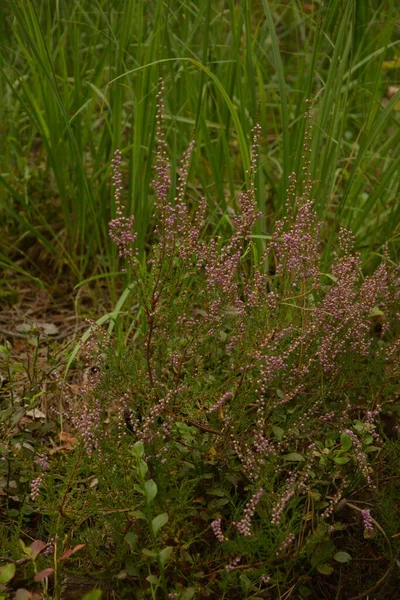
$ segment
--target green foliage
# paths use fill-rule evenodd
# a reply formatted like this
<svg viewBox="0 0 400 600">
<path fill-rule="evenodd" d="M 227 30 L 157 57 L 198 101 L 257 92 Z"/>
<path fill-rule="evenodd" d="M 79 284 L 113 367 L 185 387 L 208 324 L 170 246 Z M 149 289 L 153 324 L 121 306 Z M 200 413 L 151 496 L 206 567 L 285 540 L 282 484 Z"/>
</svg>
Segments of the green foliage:
<svg viewBox="0 0 400 600">
<path fill-rule="evenodd" d="M 173 190 L 179 177 L 175 157 L 181 154 L 194 131 L 197 143 L 190 194 L 195 201 L 205 193 L 210 209 L 210 227 L 229 235 L 231 222 L 225 212 L 235 207 L 236 182 L 247 178 L 249 132 L 258 120 L 264 133 L 258 178 L 257 202 L 264 216 L 255 234 L 269 235 L 274 221 L 285 212 L 287 177 L 291 171 L 299 172 L 304 125 L 302 120 L 307 98 L 315 99 L 315 127 L 311 170 L 318 214 L 326 224 L 325 239 L 326 262 L 335 243 L 339 222 L 353 228 L 359 247 L 378 249 L 388 238 L 398 248 L 399 209 L 397 205 L 400 132 L 398 118 L 399 91 L 389 98 L 388 91 L 397 87 L 399 70 L 393 60 L 399 43 L 394 34 L 398 11 L 395 0 L 387 0 L 375 8 L 369 5 L 362 11 L 363 27 L 359 26 L 360 1 L 312 3 L 312 9 L 293 0 L 287 3 L 261 1 L 188 3 L 100 1 L 95 5 L 77 0 L 64 4 L 49 2 L 11 0 L 1 11 L 0 71 L 2 146 L 0 157 L 0 206 L 11 235 L 1 248 L 0 263 L 22 270 L 15 257 L 24 257 L 24 272 L 49 285 L 47 260 L 60 280 L 64 263 L 76 283 L 84 278 L 103 277 L 115 295 L 118 260 L 107 235 L 109 219 L 116 215 L 110 204 L 109 165 L 113 149 L 120 147 L 130 166 L 123 179 L 127 192 L 127 211 L 137 216 L 139 253 L 145 252 L 153 202 L 151 165 L 155 140 L 155 91 L 160 73 L 167 87 L 166 100 L 167 138 Z M 262 251 L 262 238 L 257 238 L 258 251 Z M 232 161 L 231 147 L 238 158 Z"/>
<path fill-rule="evenodd" d="M 0 568 L 0 584 L 4 584 L 7 583 L 14 577 L 16 569 L 15 564 L 11 563 L 5 565 Z"/>
<path fill-rule="evenodd" d="M 82 600 L 100 600 L 102 597 L 102 591 L 98 589 L 89 592 L 83 596 Z"/>
</svg>

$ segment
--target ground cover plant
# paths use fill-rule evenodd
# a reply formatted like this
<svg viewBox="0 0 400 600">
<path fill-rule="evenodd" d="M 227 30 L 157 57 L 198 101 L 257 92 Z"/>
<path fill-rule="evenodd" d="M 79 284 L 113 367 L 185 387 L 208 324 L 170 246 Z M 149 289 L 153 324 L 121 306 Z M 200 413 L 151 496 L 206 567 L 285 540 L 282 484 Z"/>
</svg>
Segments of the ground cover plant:
<svg viewBox="0 0 400 600">
<path fill-rule="evenodd" d="M 6 302 L 18 305 L 20 289 L 10 283 L 13 272 L 59 299 L 76 281 L 79 294 L 90 293 L 93 309 L 86 333 L 62 344 L 52 339 L 52 324 L 25 324 L 14 339 L 7 324 L 7 339 L 0 347 L 2 386 L 0 392 L 0 456 L 0 598 L 38 598 L 327 598 L 396 597 L 399 580 L 399 369 L 398 164 L 397 9 L 394 3 L 298 3 L 138 3 L 74 2 L 69 6 L 12 1 L 2 7 L 4 39 L 0 52 L 4 96 L 2 126 L 9 142 L 1 151 L 1 210 L 7 235 L 2 251 Z M 12 308 L 2 314 L 12 322 Z"/>
</svg>

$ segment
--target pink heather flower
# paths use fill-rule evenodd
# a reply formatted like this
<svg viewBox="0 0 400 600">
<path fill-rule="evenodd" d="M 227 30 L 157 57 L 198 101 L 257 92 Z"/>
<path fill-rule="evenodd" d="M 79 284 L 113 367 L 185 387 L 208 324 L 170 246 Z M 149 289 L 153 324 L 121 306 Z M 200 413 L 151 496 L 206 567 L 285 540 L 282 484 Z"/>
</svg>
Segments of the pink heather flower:
<svg viewBox="0 0 400 600">
<path fill-rule="evenodd" d="M 241 561 L 241 557 L 237 557 L 229 564 L 225 566 L 225 570 L 228 572 L 230 572 L 233 570 L 238 566 Z"/>
<path fill-rule="evenodd" d="M 367 455 L 363 451 L 361 442 L 358 437 L 353 431 L 347 429 L 343 431 L 350 436 L 352 440 L 354 450 L 358 465 L 368 484 L 373 490 L 376 487 L 372 481 L 370 474 L 371 471 L 367 459 Z"/>
<path fill-rule="evenodd" d="M 294 542 L 295 538 L 294 534 L 290 533 L 289 533 L 282 543 L 281 543 L 276 552 L 277 557 L 278 556 L 284 553 L 290 546 L 293 542 Z"/>
<path fill-rule="evenodd" d="M 36 479 L 31 482 L 31 492 L 30 494 L 33 501 L 36 501 L 39 496 L 41 487 L 43 483 L 43 474 L 40 474 Z"/>
<path fill-rule="evenodd" d="M 332 514 L 335 508 L 338 504 L 342 498 L 343 492 L 347 484 L 346 480 L 344 479 L 343 479 L 333 497 L 331 497 L 328 505 L 322 514 L 321 513 L 321 518 L 326 519 L 324 518 L 329 518 Z"/>
<path fill-rule="evenodd" d="M 49 470 L 50 466 L 49 467 L 48 457 L 44 454 L 38 454 L 35 459 L 35 462 L 39 465 L 42 470 L 38 477 L 31 482 L 31 497 L 33 501 L 36 501 L 39 496 L 40 492 L 44 479 L 44 473 Z"/>
<path fill-rule="evenodd" d="M 311 461 L 304 469 L 302 472 L 296 472 L 292 474 L 289 473 L 290 476 L 285 488 L 278 501 L 272 509 L 271 524 L 275 525 L 279 524 L 283 514 L 283 512 L 287 504 L 295 495 L 296 491 L 301 490 L 303 493 L 306 489 L 306 482 L 309 478 L 312 465 Z"/>
<path fill-rule="evenodd" d="M 255 512 L 257 506 L 264 492 L 263 488 L 260 488 L 252 497 L 250 501 L 246 505 L 244 512 L 244 518 L 239 522 L 233 522 L 233 525 L 238 529 L 239 533 L 250 538 L 251 534 L 251 520 Z"/>
<path fill-rule="evenodd" d="M 216 411 L 224 405 L 227 401 L 233 397 L 232 393 L 228 391 L 219 399 L 220 400 L 205 412 L 210 413 L 211 413 Z"/>
<path fill-rule="evenodd" d="M 112 160 L 113 172 L 113 183 L 115 187 L 114 197 L 117 216 L 109 222 L 109 234 L 111 238 L 117 246 L 119 251 L 119 256 L 129 263 L 136 255 L 136 251 L 134 247 L 136 241 L 137 235 L 133 230 L 134 224 L 134 215 L 124 216 L 120 196 L 123 189 L 122 184 L 122 179 L 120 171 L 121 163 L 121 152 L 118 148 L 114 154 L 114 159 Z"/>
<path fill-rule="evenodd" d="M 101 426 L 102 420 L 101 416 L 102 412 L 100 403 L 97 399 L 91 408 L 88 404 L 83 404 L 79 413 L 77 412 L 71 416 L 71 420 L 75 428 L 85 447 L 88 457 L 91 457 L 93 451 L 97 449 L 100 453 L 99 437 L 101 434 Z"/>
<path fill-rule="evenodd" d="M 272 245 L 276 252 L 277 260 L 276 275 L 280 276 L 285 275 L 289 275 L 293 286 L 299 284 L 306 279 L 310 279 L 314 287 L 319 284 L 319 231 L 322 224 L 317 222 L 314 207 L 314 201 L 308 200 L 298 206 L 298 210 L 293 223 L 289 225 L 289 219 L 287 218 L 277 223 Z M 295 199 L 299 202 L 299 198 Z"/>
<path fill-rule="evenodd" d="M 221 523 L 221 519 L 217 519 L 219 520 L 215 520 L 211 523 L 211 527 L 212 529 L 214 534 L 218 540 L 221 543 L 227 539 L 223 534 L 222 532 Z"/>
<path fill-rule="evenodd" d="M 361 511 L 361 516 L 362 514 L 364 528 L 366 532 L 372 532 L 374 528 L 370 510 L 366 509 Z"/>
</svg>

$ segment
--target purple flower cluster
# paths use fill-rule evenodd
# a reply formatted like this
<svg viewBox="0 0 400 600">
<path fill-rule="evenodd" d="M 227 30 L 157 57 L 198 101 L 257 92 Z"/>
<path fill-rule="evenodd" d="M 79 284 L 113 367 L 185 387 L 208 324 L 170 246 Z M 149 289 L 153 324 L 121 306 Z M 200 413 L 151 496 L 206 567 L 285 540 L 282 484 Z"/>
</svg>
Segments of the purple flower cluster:
<svg viewBox="0 0 400 600">
<path fill-rule="evenodd" d="M 237 522 L 233 522 L 233 524 L 237 529 L 241 535 L 249 537 L 251 536 L 251 521 L 254 514 L 257 506 L 264 492 L 263 488 L 260 488 L 252 497 L 245 507 L 244 512 L 244 517 L 241 521 Z"/>
<path fill-rule="evenodd" d="M 50 466 L 48 461 L 48 457 L 44 454 L 38 454 L 35 459 L 35 462 L 41 467 L 41 472 L 36 479 L 31 482 L 31 497 L 33 501 L 36 501 L 39 496 L 40 492 L 44 479 L 44 473 L 49 470 Z"/>
<path fill-rule="evenodd" d="M 335 493 L 333 497 L 329 498 L 329 503 L 328 505 L 321 515 L 321 518 L 325 519 L 330 517 L 332 515 L 335 508 L 338 504 L 342 498 L 343 492 L 347 484 L 346 480 L 343 478 Z"/>
<path fill-rule="evenodd" d="M 102 430 L 102 410 L 100 401 L 96 398 L 92 403 L 92 399 L 87 394 L 86 399 L 86 403 L 82 404 L 79 410 L 75 410 L 71 415 L 71 419 L 76 431 L 83 443 L 88 457 L 90 457 L 95 449 L 101 452 L 99 440 Z M 91 402 L 93 406 L 89 406 Z"/>
<path fill-rule="evenodd" d="M 109 234 L 111 238 L 117 246 L 119 250 L 119 257 L 130 263 L 136 254 L 134 247 L 136 241 L 137 235 L 133 230 L 134 224 L 134 215 L 124 216 L 122 205 L 120 199 L 121 193 L 123 189 L 122 184 L 122 179 L 120 170 L 121 164 L 121 152 L 118 148 L 114 154 L 112 162 L 113 170 L 113 181 L 115 188 L 115 193 L 114 197 L 116 209 L 116 217 L 109 222 Z"/>
<path fill-rule="evenodd" d="M 233 396 L 232 392 L 228 392 L 230 391 L 224 393 L 220 399 L 219 399 L 217 403 L 207 410 L 207 413 L 211 413 L 216 411 L 222 408 L 229 399 Z"/>
<path fill-rule="evenodd" d="M 365 509 L 361 511 L 361 513 L 365 532 L 369 533 L 373 531 L 374 530 L 373 521 L 371 516 L 371 512 L 369 509 Z"/>
<path fill-rule="evenodd" d="M 224 535 L 222 531 L 221 524 L 221 519 L 217 519 L 219 520 L 215 520 L 211 523 L 211 527 L 213 531 L 213 532 L 217 539 L 221 543 L 227 539 Z"/>
<path fill-rule="evenodd" d="M 360 440 L 356 434 L 350 429 L 347 429 L 343 432 L 351 437 L 353 444 L 355 454 L 359 468 L 368 484 L 371 489 L 375 489 L 375 485 L 371 479 L 371 475 L 372 469 L 368 462 L 366 453 L 362 449 L 362 444 Z"/>
<path fill-rule="evenodd" d="M 295 495 L 297 491 L 307 491 L 306 481 L 308 480 L 312 466 L 311 463 L 306 466 L 302 472 L 296 472 L 291 474 L 283 492 L 281 494 L 277 502 L 272 509 L 271 524 L 275 525 L 279 525 L 285 508 L 288 503 Z"/>
<path fill-rule="evenodd" d="M 276 556 L 280 556 L 285 553 L 288 548 L 292 545 L 295 540 L 295 537 L 293 533 L 289 533 L 283 541 L 279 546 L 276 552 Z"/>
<path fill-rule="evenodd" d="M 241 561 L 241 557 L 236 557 L 231 563 L 225 566 L 225 570 L 228 572 L 230 572 L 234 570 L 234 569 L 238 567 Z"/>
</svg>

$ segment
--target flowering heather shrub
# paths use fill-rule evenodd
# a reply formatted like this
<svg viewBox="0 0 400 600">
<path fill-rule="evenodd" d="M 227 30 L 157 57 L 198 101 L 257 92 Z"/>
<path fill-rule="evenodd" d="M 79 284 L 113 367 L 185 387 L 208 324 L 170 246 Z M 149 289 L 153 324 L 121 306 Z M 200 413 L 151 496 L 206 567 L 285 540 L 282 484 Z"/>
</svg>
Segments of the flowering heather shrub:
<svg viewBox="0 0 400 600">
<path fill-rule="evenodd" d="M 286 216 L 278 222 L 262 256 L 252 261 L 252 230 L 260 215 L 255 198 L 254 183 L 240 196 L 229 240 L 209 236 L 205 224 L 206 201 L 196 207 L 185 200 L 185 188 L 194 142 L 182 158 L 175 198 L 171 198 L 167 152 L 162 123 L 162 88 L 158 96 L 158 149 L 155 172 L 154 230 L 149 255 L 142 263 L 135 249 L 134 216 L 125 217 L 122 202 L 121 153 L 116 151 L 113 163 L 117 216 L 110 224 L 110 231 L 133 283 L 132 294 L 138 307 L 132 327 L 133 339 L 127 347 L 108 352 L 108 367 L 86 395 L 87 409 L 73 419 L 78 433 L 90 450 L 92 463 L 120 471 L 125 482 L 130 446 L 142 441 L 152 477 L 158 482 L 160 506 L 171 516 L 169 534 L 190 549 L 185 556 L 177 550 L 174 559 L 185 570 L 185 560 L 200 564 L 203 551 L 213 547 L 213 556 L 202 570 L 224 570 L 219 583 L 224 589 L 237 589 L 236 575 L 247 570 L 258 588 L 282 583 L 296 561 L 308 560 L 317 569 L 321 540 L 334 539 L 335 508 L 348 493 L 366 485 L 369 500 L 373 499 L 375 484 L 373 462 L 382 442 L 378 431 L 379 411 L 391 394 L 398 371 L 399 341 L 393 334 L 399 319 L 399 276 L 386 251 L 376 272 L 364 277 L 351 233 L 342 229 L 329 273 L 320 273 L 322 224 L 318 222 L 311 194 L 312 184 L 309 172 L 309 126 L 305 137 L 303 183 L 300 187 L 293 172 L 290 178 Z M 253 180 L 257 166 L 260 129 L 255 126 L 249 177 Z M 113 494 L 125 507 L 127 489 L 113 489 Z M 378 335 L 373 332 L 374 315 L 379 315 L 382 326 Z M 209 499 L 208 512 L 198 507 L 199 497 Z M 369 528 L 368 510 L 363 513 L 365 528 Z"/>
</svg>

